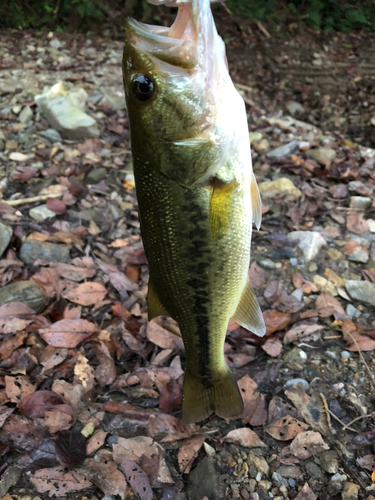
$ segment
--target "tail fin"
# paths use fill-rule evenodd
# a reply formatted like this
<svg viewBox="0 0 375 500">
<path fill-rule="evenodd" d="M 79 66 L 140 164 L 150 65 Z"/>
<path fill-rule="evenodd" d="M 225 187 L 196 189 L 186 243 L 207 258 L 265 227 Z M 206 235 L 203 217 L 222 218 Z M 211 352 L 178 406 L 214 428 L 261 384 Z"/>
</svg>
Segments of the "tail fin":
<svg viewBox="0 0 375 500">
<path fill-rule="evenodd" d="M 206 387 L 199 378 L 193 376 L 187 371 L 184 378 L 183 389 L 182 419 L 184 423 L 194 423 L 202 420 L 214 413 L 223 418 L 237 418 L 243 413 L 243 400 L 236 382 L 229 368 L 217 377 L 210 387 Z"/>
</svg>

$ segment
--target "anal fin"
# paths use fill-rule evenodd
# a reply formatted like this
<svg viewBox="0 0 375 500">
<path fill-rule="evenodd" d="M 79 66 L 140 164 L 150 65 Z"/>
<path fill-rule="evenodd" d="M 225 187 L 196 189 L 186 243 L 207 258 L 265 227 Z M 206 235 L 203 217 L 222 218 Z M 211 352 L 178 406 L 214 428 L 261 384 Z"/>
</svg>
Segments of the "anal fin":
<svg viewBox="0 0 375 500">
<path fill-rule="evenodd" d="M 266 334 L 266 329 L 262 313 L 256 298 L 249 279 L 248 279 L 244 289 L 236 311 L 232 318 L 243 327 L 249 330 L 261 338 Z"/>
<path fill-rule="evenodd" d="M 154 318 L 158 316 L 170 316 L 169 314 L 162 304 L 154 288 L 150 279 L 148 286 L 147 304 L 148 308 L 148 320 L 150 321 Z"/>
</svg>

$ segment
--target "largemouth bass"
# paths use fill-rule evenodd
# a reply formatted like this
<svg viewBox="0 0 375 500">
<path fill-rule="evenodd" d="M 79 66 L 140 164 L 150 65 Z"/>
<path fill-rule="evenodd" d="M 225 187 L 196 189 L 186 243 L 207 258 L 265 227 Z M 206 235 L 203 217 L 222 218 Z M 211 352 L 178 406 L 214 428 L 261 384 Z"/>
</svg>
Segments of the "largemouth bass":
<svg viewBox="0 0 375 500">
<path fill-rule="evenodd" d="M 149 320 L 158 315 L 169 315 L 179 323 L 186 352 L 186 368 L 183 385 L 182 417 L 186 423 L 197 422 L 214 413 L 226 419 L 241 416 L 243 408 L 242 396 L 224 358 L 224 344 L 228 322 L 231 317 L 244 327 L 263 337 L 265 331 L 263 318 L 248 278 L 252 222 L 259 228 L 261 220 L 261 201 L 252 168 L 245 106 L 228 73 L 224 44 L 216 30 L 210 7 L 210 0 L 175 1 L 179 7 L 176 20 L 170 28 L 151 26 L 129 19 L 126 25 L 126 40 L 123 62 L 124 84 L 130 125 L 133 161 L 143 241 L 150 272 L 148 299 Z"/>
</svg>

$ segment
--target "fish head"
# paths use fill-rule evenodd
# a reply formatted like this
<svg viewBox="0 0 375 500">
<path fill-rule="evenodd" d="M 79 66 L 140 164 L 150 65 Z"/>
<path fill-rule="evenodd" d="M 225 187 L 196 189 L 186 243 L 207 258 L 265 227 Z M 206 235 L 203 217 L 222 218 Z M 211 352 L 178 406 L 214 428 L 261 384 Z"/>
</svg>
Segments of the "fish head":
<svg viewBox="0 0 375 500">
<path fill-rule="evenodd" d="M 123 60 L 123 77 L 133 145 L 137 142 L 149 155 L 165 174 L 183 179 L 189 177 L 186 183 L 193 183 L 202 178 L 206 178 L 228 149 L 228 143 L 235 135 L 233 123 L 236 119 L 235 108 L 244 111 L 244 105 L 229 76 L 223 41 L 217 33 L 210 6 L 210 0 L 175 0 L 178 10 L 176 20 L 170 28 L 144 24 L 131 19 L 126 21 L 126 41 Z M 154 3 L 172 3 L 167 1 L 150 0 Z"/>
</svg>

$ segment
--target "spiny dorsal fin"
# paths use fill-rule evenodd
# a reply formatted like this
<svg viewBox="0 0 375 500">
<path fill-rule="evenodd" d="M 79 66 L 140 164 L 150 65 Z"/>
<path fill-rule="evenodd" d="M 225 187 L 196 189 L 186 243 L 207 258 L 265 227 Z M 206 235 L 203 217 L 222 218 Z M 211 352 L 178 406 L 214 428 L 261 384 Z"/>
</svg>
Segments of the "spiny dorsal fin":
<svg viewBox="0 0 375 500">
<path fill-rule="evenodd" d="M 170 316 L 162 304 L 159 298 L 152 285 L 151 279 L 150 278 L 148 288 L 147 302 L 148 310 L 148 320 L 150 321 L 154 318 L 158 316 Z"/>
<path fill-rule="evenodd" d="M 262 337 L 266 334 L 266 329 L 262 313 L 256 298 L 249 279 L 248 279 L 246 284 L 236 311 L 233 317 L 235 321 L 258 336 Z"/>
<path fill-rule="evenodd" d="M 233 197 L 235 186 L 235 181 L 228 183 L 226 183 L 214 177 L 210 205 L 210 218 L 209 216 L 211 238 L 215 241 L 223 237 L 228 229 L 232 213 L 233 205 Z"/>
<path fill-rule="evenodd" d="M 250 190 L 251 201 L 252 207 L 253 221 L 258 230 L 260 226 L 262 217 L 262 204 L 260 195 L 256 180 L 254 173 L 252 173 L 252 176 Z"/>
</svg>

